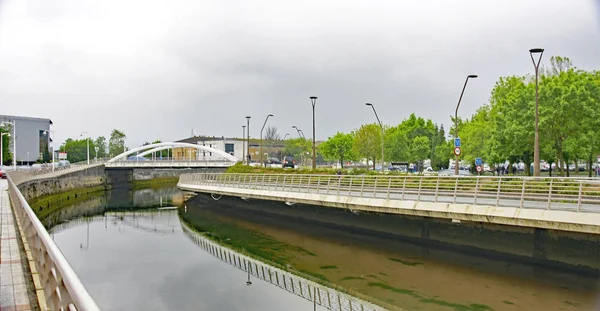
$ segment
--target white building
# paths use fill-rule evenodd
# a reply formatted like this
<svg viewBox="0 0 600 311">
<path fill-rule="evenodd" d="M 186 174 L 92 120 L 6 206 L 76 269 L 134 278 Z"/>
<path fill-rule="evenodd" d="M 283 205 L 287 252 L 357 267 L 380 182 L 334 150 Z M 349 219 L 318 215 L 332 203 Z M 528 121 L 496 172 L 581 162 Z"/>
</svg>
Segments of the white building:
<svg viewBox="0 0 600 311">
<path fill-rule="evenodd" d="M 45 149 L 51 155 L 49 147 L 50 137 L 48 134 L 50 127 L 53 123 L 50 119 L 29 117 L 16 116 L 0 115 L 0 125 L 2 122 L 6 126 L 11 126 L 10 149 L 14 154 L 13 145 L 13 140 L 16 140 L 16 160 L 18 164 L 33 163 L 43 158 Z M 16 137 L 13 133 L 12 126 L 6 123 L 12 123 L 14 122 L 16 130 Z"/>
<path fill-rule="evenodd" d="M 182 142 L 206 146 L 215 149 L 223 151 L 238 158 L 241 162 L 245 154 L 245 149 L 246 144 L 244 140 L 239 138 L 212 137 L 202 136 L 196 136 L 177 141 L 178 142 Z M 173 157 L 176 159 L 195 159 L 203 161 L 221 161 L 222 157 L 216 154 L 191 148 L 173 148 Z"/>
</svg>

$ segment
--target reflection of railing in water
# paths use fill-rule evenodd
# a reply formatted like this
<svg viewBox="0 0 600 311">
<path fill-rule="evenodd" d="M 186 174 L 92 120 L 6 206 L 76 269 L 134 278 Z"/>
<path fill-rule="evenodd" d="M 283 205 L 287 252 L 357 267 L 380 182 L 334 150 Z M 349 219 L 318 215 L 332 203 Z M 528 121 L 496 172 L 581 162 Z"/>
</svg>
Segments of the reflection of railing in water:
<svg viewBox="0 0 600 311">
<path fill-rule="evenodd" d="M 383 310 L 383 308 L 375 306 L 372 304 L 330 288 L 326 287 L 271 266 L 265 264 L 244 255 L 239 254 L 229 249 L 209 240 L 191 229 L 182 221 L 181 223 L 184 232 L 197 244 L 214 256 L 227 263 L 234 266 L 243 271 L 247 272 L 254 277 L 262 280 L 310 301 L 329 310 L 354 311 Z"/>
<path fill-rule="evenodd" d="M 159 228 L 154 225 L 154 227 L 149 227 L 144 224 L 134 223 L 127 220 L 130 217 L 136 220 L 145 220 L 149 218 L 147 216 L 154 214 L 163 214 L 170 213 L 174 214 L 174 218 L 177 219 L 176 212 L 171 210 L 169 211 L 153 210 L 147 211 L 128 212 L 107 212 L 103 215 L 99 215 L 77 218 L 53 226 L 49 231 L 53 234 L 88 223 L 94 223 L 105 222 L 106 227 L 110 221 L 111 225 L 115 219 L 120 219 L 119 223 L 131 228 L 146 232 L 157 234 L 173 234 L 175 225 L 172 225 L 168 228 Z"/>
</svg>

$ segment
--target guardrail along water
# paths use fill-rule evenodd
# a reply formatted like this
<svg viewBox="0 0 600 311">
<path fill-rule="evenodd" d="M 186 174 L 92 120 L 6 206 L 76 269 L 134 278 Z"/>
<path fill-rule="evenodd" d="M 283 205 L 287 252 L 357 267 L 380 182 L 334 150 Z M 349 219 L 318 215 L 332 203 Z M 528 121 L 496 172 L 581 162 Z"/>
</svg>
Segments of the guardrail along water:
<svg viewBox="0 0 600 311">
<path fill-rule="evenodd" d="M 361 176 L 339 175 L 265 174 L 196 173 L 181 175 L 179 185 L 198 185 L 272 191 L 279 191 L 392 200 L 404 200 L 461 204 L 485 205 L 490 206 L 574 211 L 600 213 L 600 180 L 594 179 L 551 177 L 547 178 L 490 176 L 467 177 L 463 176 L 397 176 L 383 175 L 377 176 L 365 175 Z"/>
<path fill-rule="evenodd" d="M 43 289 L 45 301 L 50 310 L 80 310 L 91 311 L 100 310 L 83 285 L 65 258 L 31 208 L 11 178 L 12 172 L 8 178 L 8 182 L 9 186 L 8 190 L 12 205 L 25 237 L 31 253 L 30 259 L 33 259 L 39 278 L 40 284 L 35 284 Z"/>
</svg>

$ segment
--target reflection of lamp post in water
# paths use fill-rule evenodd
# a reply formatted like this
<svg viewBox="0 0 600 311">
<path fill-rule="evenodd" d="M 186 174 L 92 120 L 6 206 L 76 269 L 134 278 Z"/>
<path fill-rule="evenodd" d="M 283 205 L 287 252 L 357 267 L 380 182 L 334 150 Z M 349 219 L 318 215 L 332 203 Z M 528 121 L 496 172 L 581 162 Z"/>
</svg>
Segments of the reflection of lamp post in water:
<svg viewBox="0 0 600 311">
<path fill-rule="evenodd" d="M 80 244 L 80 249 L 85 250 L 87 251 L 89 248 L 89 217 L 86 217 L 87 228 L 86 231 L 86 245 L 85 248 L 81 242 Z"/>
<path fill-rule="evenodd" d="M 252 285 L 252 282 L 250 280 L 250 272 L 248 263 L 246 263 L 247 277 L 246 285 L 248 286 Z"/>
</svg>

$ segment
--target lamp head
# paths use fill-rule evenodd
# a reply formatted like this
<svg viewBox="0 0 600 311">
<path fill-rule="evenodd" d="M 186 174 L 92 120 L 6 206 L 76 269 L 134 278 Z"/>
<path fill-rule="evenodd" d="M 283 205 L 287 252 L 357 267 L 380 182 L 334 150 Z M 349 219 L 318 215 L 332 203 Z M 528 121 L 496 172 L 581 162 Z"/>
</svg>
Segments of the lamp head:
<svg viewBox="0 0 600 311">
<path fill-rule="evenodd" d="M 367 103 L 364 105 L 368 106 L 372 106 L 372 104 L 371 103 Z"/>
<path fill-rule="evenodd" d="M 252 117 L 250 116 L 246 116 L 247 119 L 250 119 Z"/>
<path fill-rule="evenodd" d="M 468 75 L 468 78 L 478 78 L 478 75 Z"/>
<path fill-rule="evenodd" d="M 315 96 L 308 97 L 312 100 L 316 100 L 318 98 L 316 96 Z"/>
<path fill-rule="evenodd" d="M 545 50 L 542 48 L 533 48 L 528 51 L 531 53 L 541 53 Z"/>
<path fill-rule="evenodd" d="M 269 114 L 268 117 L 273 117 L 274 115 L 273 114 Z"/>
</svg>

